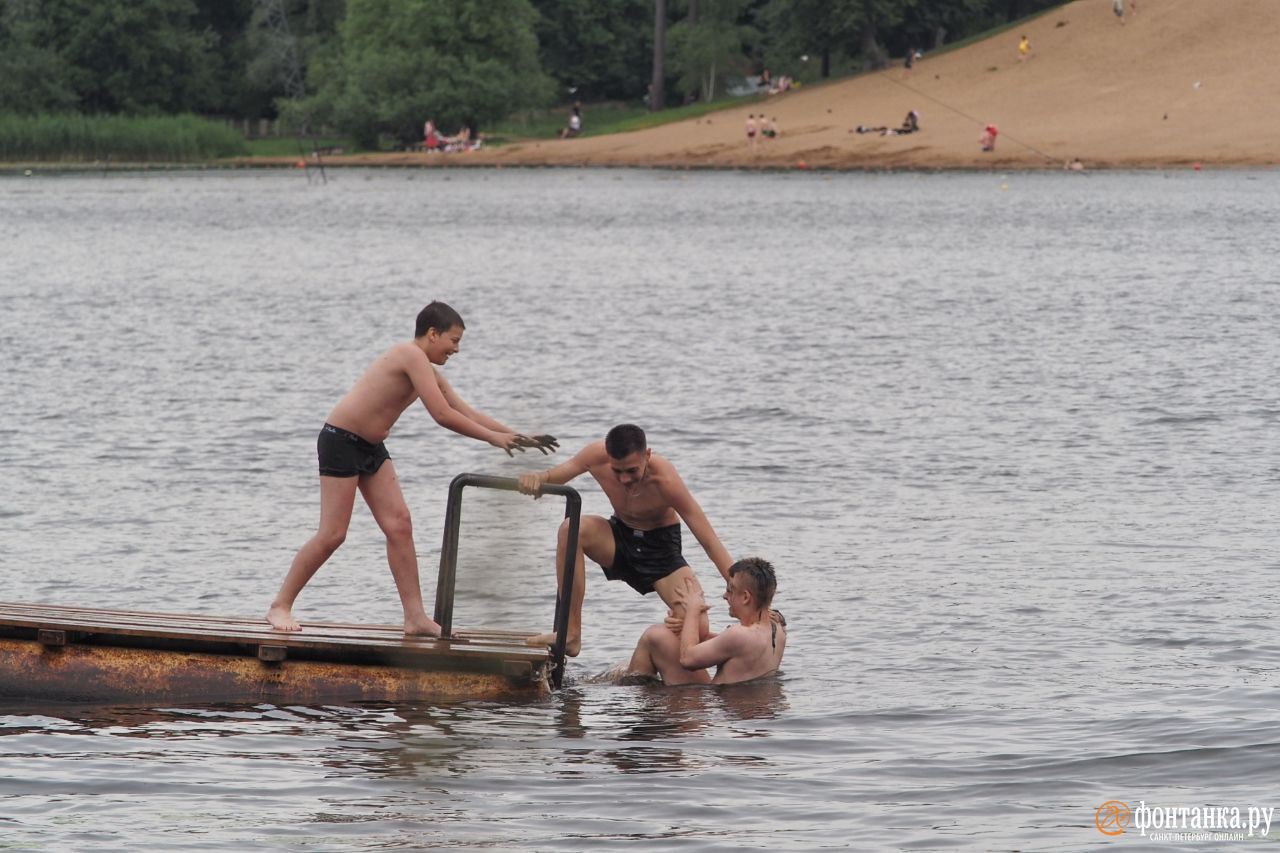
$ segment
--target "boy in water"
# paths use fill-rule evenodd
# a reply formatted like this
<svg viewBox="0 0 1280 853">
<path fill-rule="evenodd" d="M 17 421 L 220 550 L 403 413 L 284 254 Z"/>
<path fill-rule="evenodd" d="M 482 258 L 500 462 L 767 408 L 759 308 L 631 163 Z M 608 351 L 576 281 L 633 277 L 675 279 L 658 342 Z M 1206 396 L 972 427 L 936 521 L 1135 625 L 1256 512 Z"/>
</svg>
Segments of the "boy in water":
<svg viewBox="0 0 1280 853">
<path fill-rule="evenodd" d="M 318 531 L 299 549 L 267 614 L 267 621 L 278 631 L 299 631 L 301 626 L 291 613 L 293 604 L 307 582 L 345 540 L 358 488 L 387 540 L 387 559 L 403 606 L 405 634 L 440 636 L 440 626 L 424 612 L 410 516 L 393 464 L 383 442 L 398 419 L 414 400 L 420 400 L 436 422 L 452 431 L 489 443 L 508 452 L 534 446 L 545 453 L 558 447 L 553 436 L 525 436 L 465 404 L 437 368 L 458 352 L 465 327 L 459 314 L 444 303 L 433 301 L 417 315 L 414 340 L 398 343 L 382 354 L 331 411 L 317 441 L 321 496 L 321 516 Z"/>
<path fill-rule="evenodd" d="M 738 624 L 702 640 L 699 621 L 708 608 L 697 581 L 686 580 L 677 596 L 682 602 L 684 611 L 678 635 L 666 624 L 651 625 L 641 636 L 629 665 L 627 675 L 659 676 L 666 685 L 711 683 L 728 684 L 751 680 L 775 672 L 779 666 L 786 646 L 786 622 L 774 617 L 770 607 L 776 588 L 776 577 L 772 564 L 755 557 L 738 560 L 729 569 L 726 590 L 723 596 Z M 712 678 L 705 668 L 717 665 L 717 674 Z"/>
</svg>

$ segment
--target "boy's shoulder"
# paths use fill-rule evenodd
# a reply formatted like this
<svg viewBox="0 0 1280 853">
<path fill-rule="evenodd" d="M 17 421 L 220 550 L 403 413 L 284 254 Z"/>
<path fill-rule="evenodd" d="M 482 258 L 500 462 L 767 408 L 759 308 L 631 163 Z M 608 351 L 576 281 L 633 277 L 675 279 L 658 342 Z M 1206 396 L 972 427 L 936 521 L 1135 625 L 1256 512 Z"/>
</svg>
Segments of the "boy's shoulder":
<svg viewBox="0 0 1280 853">
<path fill-rule="evenodd" d="M 392 345 L 384 352 L 380 358 L 388 361 L 401 368 L 426 362 L 429 363 L 427 356 L 413 341 L 402 341 Z"/>
<path fill-rule="evenodd" d="M 607 464 L 609 458 L 603 440 L 598 440 L 588 444 L 581 449 L 576 455 L 582 464 L 592 468 Z"/>
<path fill-rule="evenodd" d="M 754 647 L 769 644 L 769 634 L 761 631 L 753 626 L 746 626 L 739 622 L 726 628 L 723 634 L 730 636 L 732 642 L 740 652 Z"/>
</svg>

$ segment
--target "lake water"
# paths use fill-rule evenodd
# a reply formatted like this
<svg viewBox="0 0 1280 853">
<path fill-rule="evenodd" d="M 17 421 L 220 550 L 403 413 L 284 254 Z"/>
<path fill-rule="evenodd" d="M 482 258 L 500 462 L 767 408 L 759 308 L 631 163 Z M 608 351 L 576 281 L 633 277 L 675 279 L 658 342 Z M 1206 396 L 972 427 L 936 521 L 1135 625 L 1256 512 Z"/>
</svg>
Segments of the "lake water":
<svg viewBox="0 0 1280 853">
<path fill-rule="evenodd" d="M 18 850 L 483 848 L 537 850 L 1073 849 L 1151 846 L 1135 827 L 1109 838 L 1095 824 L 1100 805 L 1274 808 L 1280 761 L 1278 582 L 1280 229 L 1276 173 L 778 174 L 559 170 L 330 171 L 325 184 L 296 171 L 0 178 L 0 395 L 6 441 L 0 444 L 2 600 L 245 616 L 261 615 L 318 514 L 313 440 L 330 407 L 380 349 L 411 336 L 415 313 L 433 297 L 458 307 L 469 329 L 447 376 L 469 402 L 522 430 L 554 432 L 569 454 L 623 420 L 638 422 L 679 469 L 732 553 L 772 559 L 791 633 L 783 674 L 760 683 L 717 690 L 608 685 L 592 679 L 623 660 L 661 607 L 589 569 L 584 645 L 563 691 L 534 703 L 339 707 L 0 707 L 0 846 Z M 468 493 L 455 625 L 545 629 L 551 622 L 556 501 Z M 409 410 L 388 441 L 413 512 L 427 598 L 433 593 L 447 483 L 461 470 L 510 475 L 542 466 L 439 429 L 420 408 Z M 302 620 L 398 622 L 399 608 L 375 524 L 359 505 L 347 543 L 302 593 Z M 709 588 L 716 572 L 687 532 L 685 553 Z M 608 510 L 594 483 L 578 481 L 588 513 Z M 1191 846 L 1232 846 L 1222 835 Z"/>
</svg>

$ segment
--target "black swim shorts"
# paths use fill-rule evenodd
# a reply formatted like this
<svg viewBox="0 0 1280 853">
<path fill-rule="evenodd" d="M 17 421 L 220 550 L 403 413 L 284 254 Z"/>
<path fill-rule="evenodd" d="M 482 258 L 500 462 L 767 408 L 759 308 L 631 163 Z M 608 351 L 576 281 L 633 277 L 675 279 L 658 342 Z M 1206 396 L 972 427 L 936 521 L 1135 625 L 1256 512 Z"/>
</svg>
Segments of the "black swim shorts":
<svg viewBox="0 0 1280 853">
<path fill-rule="evenodd" d="M 679 524 L 647 530 L 633 529 L 614 516 L 609 519 L 615 543 L 615 552 L 612 567 L 602 569 L 609 580 L 623 580 L 643 595 L 653 591 L 655 582 L 666 577 L 687 564 L 681 553 L 681 533 Z"/>
<path fill-rule="evenodd" d="M 326 423 L 320 432 L 317 441 L 317 450 L 320 476 L 349 477 L 375 473 L 390 456 L 384 443 L 373 444 L 356 434 Z"/>
</svg>

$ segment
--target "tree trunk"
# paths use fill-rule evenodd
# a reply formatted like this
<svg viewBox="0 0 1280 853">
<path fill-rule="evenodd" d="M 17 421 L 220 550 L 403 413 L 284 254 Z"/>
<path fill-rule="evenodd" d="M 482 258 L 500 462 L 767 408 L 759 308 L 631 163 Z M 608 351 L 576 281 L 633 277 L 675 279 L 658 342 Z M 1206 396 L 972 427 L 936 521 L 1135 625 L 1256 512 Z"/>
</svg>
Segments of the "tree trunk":
<svg viewBox="0 0 1280 853">
<path fill-rule="evenodd" d="M 827 47 L 823 47 L 821 54 L 821 78 L 826 79 L 830 78 L 831 55 L 831 50 Z"/>
<path fill-rule="evenodd" d="M 650 111 L 658 111 L 663 109 L 665 105 L 665 70 L 664 66 L 665 44 L 666 5 L 664 0 L 654 0 L 655 14 L 654 35 L 653 73 L 650 89 Z"/>
<path fill-rule="evenodd" d="M 699 14 L 699 4 L 698 0 L 689 0 L 689 7 L 687 19 L 690 24 L 695 24 L 698 22 Z"/>
<path fill-rule="evenodd" d="M 877 40 L 877 29 L 874 23 L 869 22 L 864 29 L 861 36 L 861 49 L 866 69 L 883 69 L 886 65 L 884 53 Z"/>
</svg>

